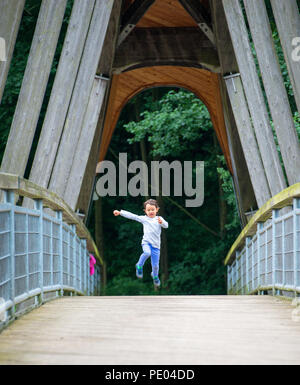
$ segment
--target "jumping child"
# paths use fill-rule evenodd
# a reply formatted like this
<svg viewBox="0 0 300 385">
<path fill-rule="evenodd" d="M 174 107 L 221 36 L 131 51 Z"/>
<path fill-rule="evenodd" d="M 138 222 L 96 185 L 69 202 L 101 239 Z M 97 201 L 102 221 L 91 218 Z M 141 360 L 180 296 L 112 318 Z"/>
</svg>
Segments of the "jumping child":
<svg viewBox="0 0 300 385">
<path fill-rule="evenodd" d="M 144 232 L 142 240 L 142 247 L 143 251 L 136 265 L 136 276 L 139 278 L 143 278 L 143 267 L 146 260 L 151 256 L 152 271 L 151 275 L 153 279 L 154 286 L 159 287 L 160 285 L 160 281 L 158 275 L 159 271 L 160 243 L 161 227 L 168 228 L 168 223 L 162 217 L 158 217 L 157 214 L 159 207 L 157 201 L 153 199 L 148 199 L 144 204 L 144 211 L 146 215 L 140 216 L 124 210 L 114 210 L 113 213 L 116 216 L 120 215 L 126 218 L 138 221 L 143 224 L 143 228 Z"/>
</svg>

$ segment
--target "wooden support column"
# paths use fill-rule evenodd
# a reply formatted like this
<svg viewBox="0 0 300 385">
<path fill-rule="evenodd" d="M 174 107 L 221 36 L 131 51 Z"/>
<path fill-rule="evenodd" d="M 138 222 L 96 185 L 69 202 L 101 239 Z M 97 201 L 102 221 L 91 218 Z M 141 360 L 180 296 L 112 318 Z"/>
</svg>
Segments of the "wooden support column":
<svg viewBox="0 0 300 385">
<path fill-rule="evenodd" d="M 225 80 L 231 104 L 243 150 L 251 180 L 258 206 L 260 207 L 269 200 L 271 196 L 264 168 L 257 145 L 251 122 L 251 118 L 248 109 L 246 100 L 243 89 L 242 83 L 240 77 L 236 76 Z"/>
<path fill-rule="evenodd" d="M 74 211 L 75 211 L 82 184 L 94 138 L 99 117 L 107 88 L 108 78 L 107 80 L 96 77 L 93 84 L 92 90 L 81 130 L 80 135 L 74 156 L 65 192 L 63 198 Z M 95 164 L 94 175 L 96 168 Z"/>
<path fill-rule="evenodd" d="M 69 24 L 53 86 L 38 144 L 29 179 L 42 187 L 48 188 L 49 183 L 57 151 L 65 122 L 78 70 L 94 7 L 95 0 L 75 0 L 73 6 Z"/>
<path fill-rule="evenodd" d="M 292 43 L 294 38 L 300 37 L 300 18 L 299 11 L 296 0 L 290 0 L 286 1 L 278 0 L 271 0 L 271 4 L 273 11 L 283 50 L 291 82 L 293 87 L 295 100 L 296 102 L 298 111 L 300 111 L 300 61 L 293 60 L 293 52 L 296 47 Z"/>
<path fill-rule="evenodd" d="M 5 43 L 6 57 L 6 61 L 0 62 L 0 102 L 1 102 L 9 69 L 14 48 L 24 8 L 25 0 L 2 0 L 0 3 L 0 38 L 4 39 Z"/>
<path fill-rule="evenodd" d="M 223 0 L 224 9 L 235 53 L 238 64 L 249 109 L 254 129 L 266 175 L 272 196 L 283 190 L 286 186 L 284 177 L 276 147 L 268 114 L 254 61 L 248 36 L 248 33 L 239 0 Z M 253 186 L 255 191 L 259 186 Z"/>
<path fill-rule="evenodd" d="M 3 159 L 1 167 L 1 171 L 15 174 L 23 176 L 25 171 L 31 148 L 49 76 L 65 11 L 67 0 L 43 0 L 41 6 L 25 72 L 19 97 Z"/>
<path fill-rule="evenodd" d="M 95 131 L 94 129 L 87 132 L 85 138 L 83 133 L 84 129 L 89 127 L 89 120 L 92 115 L 93 119 L 91 124 L 96 125 L 95 119 L 96 115 L 90 110 L 97 100 L 102 102 L 106 87 L 102 81 L 100 84 L 95 85 L 95 76 L 100 59 L 104 54 L 103 50 L 105 39 L 109 29 L 110 24 L 114 18 L 119 21 L 121 2 L 120 0 L 96 0 L 90 27 L 80 65 L 69 108 L 55 162 L 49 186 L 50 190 L 54 191 L 64 198 L 67 203 L 70 203 L 68 193 L 74 188 L 79 190 L 71 198 L 73 207 L 75 207 L 78 197 L 80 191 L 81 185 L 75 186 L 78 180 L 76 173 L 84 175 L 87 160 L 80 162 L 80 153 L 89 153 L 93 140 Z M 99 95 L 90 96 L 93 94 L 93 85 L 101 87 L 98 89 Z M 108 55 L 113 61 L 113 50 L 111 45 L 111 50 Z M 74 170 L 73 163 L 78 165 L 78 169 Z M 101 110 L 97 109 L 97 114 Z"/>
<path fill-rule="evenodd" d="M 266 8 L 263 0 L 244 0 L 245 7 L 250 28 L 255 47 L 264 85 L 279 144 L 289 184 L 291 185 L 300 182 L 300 149 L 297 134 L 295 129 L 290 107 L 288 97 L 283 81 L 280 68 L 275 49 Z"/>
</svg>

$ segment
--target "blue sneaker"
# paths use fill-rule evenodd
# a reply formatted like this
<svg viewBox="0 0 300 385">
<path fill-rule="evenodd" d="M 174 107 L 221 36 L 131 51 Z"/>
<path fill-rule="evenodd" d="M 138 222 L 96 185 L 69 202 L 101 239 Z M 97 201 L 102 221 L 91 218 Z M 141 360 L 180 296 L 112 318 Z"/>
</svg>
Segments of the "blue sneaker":
<svg viewBox="0 0 300 385">
<path fill-rule="evenodd" d="M 151 277 L 153 278 L 153 282 L 155 287 L 159 287 L 161 284 L 161 283 L 158 276 L 153 276 L 153 272 L 151 272 Z"/>
<path fill-rule="evenodd" d="M 136 265 L 136 274 L 137 278 L 141 278 L 139 279 L 143 278 L 143 267 L 138 265 Z"/>
</svg>

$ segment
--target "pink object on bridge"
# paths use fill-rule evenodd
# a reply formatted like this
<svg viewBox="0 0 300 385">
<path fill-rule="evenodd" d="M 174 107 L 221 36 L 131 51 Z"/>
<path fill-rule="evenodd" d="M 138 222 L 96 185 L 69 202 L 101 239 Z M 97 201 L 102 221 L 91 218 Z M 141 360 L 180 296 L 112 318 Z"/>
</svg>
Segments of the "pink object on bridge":
<svg viewBox="0 0 300 385">
<path fill-rule="evenodd" d="M 88 254 L 90 255 L 90 275 L 93 275 L 95 271 L 95 269 L 94 265 L 96 264 L 96 260 L 94 256 L 92 254 Z"/>
</svg>

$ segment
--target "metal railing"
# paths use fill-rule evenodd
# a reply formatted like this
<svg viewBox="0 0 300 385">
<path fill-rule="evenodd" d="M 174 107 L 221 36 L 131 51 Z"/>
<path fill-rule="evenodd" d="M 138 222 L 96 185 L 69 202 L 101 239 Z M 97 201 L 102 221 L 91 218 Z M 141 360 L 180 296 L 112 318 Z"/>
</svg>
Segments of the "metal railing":
<svg viewBox="0 0 300 385">
<path fill-rule="evenodd" d="M 300 295 L 300 182 L 284 190 L 271 199 L 253 216 L 232 247 L 225 260 L 227 267 L 227 294 L 262 294 L 281 295 L 291 297 L 296 297 Z"/>
<path fill-rule="evenodd" d="M 41 304 L 50 299 L 65 295 L 100 295 L 100 266 L 102 262 L 97 249 L 88 231 L 83 223 L 61 199 L 54 194 L 22 178 L 16 176 L 0 173 L 0 187 L 4 195 L 4 203 L 0 203 L 0 329 L 17 316 Z M 16 194 L 34 199 L 34 209 L 15 205 Z M 95 273 L 90 276 L 90 251 L 98 259 L 95 268 Z M 55 215 L 46 212 L 45 207 L 50 207 Z"/>
</svg>

